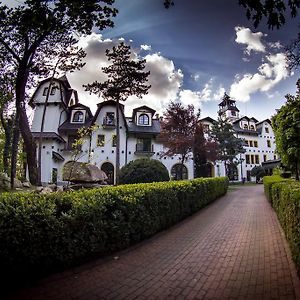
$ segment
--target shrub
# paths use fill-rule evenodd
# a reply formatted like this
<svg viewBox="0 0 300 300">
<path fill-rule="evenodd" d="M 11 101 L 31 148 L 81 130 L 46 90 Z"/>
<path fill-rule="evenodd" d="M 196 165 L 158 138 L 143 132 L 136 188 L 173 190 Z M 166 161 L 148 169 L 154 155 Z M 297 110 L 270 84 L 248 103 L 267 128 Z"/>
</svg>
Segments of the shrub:
<svg viewBox="0 0 300 300">
<path fill-rule="evenodd" d="M 30 271 L 35 272 L 42 270 L 48 271 L 55 268 L 68 266 L 81 261 L 86 258 L 124 248 L 172 225 L 203 207 L 226 193 L 228 185 L 228 178 L 208 178 L 188 181 L 136 184 L 90 190 L 42 195 L 34 193 L 4 193 L 0 195 L 0 254 L 1 276 L 6 277 L 19 275 L 29 277 Z"/>
<path fill-rule="evenodd" d="M 169 174 L 167 169 L 162 163 L 157 160 L 144 158 L 136 160 L 130 162 L 122 168 L 121 167 L 119 178 L 119 183 L 122 184 L 147 183 L 165 181 L 169 181 Z"/>
<path fill-rule="evenodd" d="M 296 265 L 297 271 L 300 276 L 300 183 L 292 180 L 283 179 L 278 176 L 269 176 L 264 178 L 265 190 L 268 197 L 271 202 L 272 206 L 276 212 L 279 220 L 281 224 L 283 230 L 289 243 L 293 259 Z"/>
</svg>

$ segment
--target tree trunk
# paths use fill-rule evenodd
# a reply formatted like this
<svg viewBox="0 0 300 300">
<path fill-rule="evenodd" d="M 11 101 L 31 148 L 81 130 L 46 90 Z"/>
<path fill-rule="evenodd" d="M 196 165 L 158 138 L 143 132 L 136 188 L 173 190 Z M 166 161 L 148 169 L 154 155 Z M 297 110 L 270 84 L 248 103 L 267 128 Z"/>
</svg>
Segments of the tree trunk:
<svg viewBox="0 0 300 300">
<path fill-rule="evenodd" d="M 13 127 L 12 145 L 11 154 L 11 161 L 10 184 L 12 190 L 14 187 L 14 180 L 16 176 L 17 155 L 18 154 L 19 138 L 20 134 L 19 127 L 19 114 L 17 110 L 16 114 Z"/>
<path fill-rule="evenodd" d="M 16 113 L 17 119 L 24 143 L 27 156 L 27 162 L 29 174 L 29 179 L 32 185 L 36 185 L 38 181 L 37 159 L 36 154 L 36 146 L 29 124 L 26 112 L 25 103 L 25 90 L 26 84 L 28 77 L 28 72 L 25 62 L 23 68 L 20 63 L 20 65 L 16 80 Z"/>
<path fill-rule="evenodd" d="M 119 122 L 120 124 L 119 115 L 120 115 L 119 110 L 119 96 L 116 101 L 116 172 L 115 170 L 116 185 L 118 185 L 119 181 L 120 159 L 120 129 Z"/>
<path fill-rule="evenodd" d="M 2 126 L 4 130 L 5 138 L 3 153 L 2 157 L 3 163 L 3 167 L 4 173 L 9 174 L 9 167 L 10 151 L 12 138 L 13 120 L 10 118 L 6 121 L 3 114 L 3 112 L 2 110 L 0 117 Z"/>
</svg>

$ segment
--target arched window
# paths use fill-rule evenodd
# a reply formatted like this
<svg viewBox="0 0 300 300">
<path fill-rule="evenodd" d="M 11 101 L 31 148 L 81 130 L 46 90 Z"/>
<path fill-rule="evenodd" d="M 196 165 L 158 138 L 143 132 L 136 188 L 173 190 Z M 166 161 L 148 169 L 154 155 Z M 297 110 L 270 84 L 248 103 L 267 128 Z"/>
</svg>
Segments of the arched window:
<svg viewBox="0 0 300 300">
<path fill-rule="evenodd" d="M 171 176 L 172 180 L 177 180 L 188 179 L 188 171 L 185 165 L 179 164 L 174 164 L 171 170 Z"/>
<path fill-rule="evenodd" d="M 73 116 L 73 120 L 71 121 L 79 123 L 83 123 L 84 115 L 82 111 L 76 111 Z"/>
<path fill-rule="evenodd" d="M 244 129 L 248 130 L 248 125 L 246 124 L 244 124 Z"/>
<path fill-rule="evenodd" d="M 138 119 L 138 124 L 141 125 L 149 125 L 149 116 L 146 114 L 141 114 Z"/>
<path fill-rule="evenodd" d="M 251 128 L 249 129 L 254 131 L 255 130 L 254 125 L 252 125 L 249 127 Z"/>
</svg>

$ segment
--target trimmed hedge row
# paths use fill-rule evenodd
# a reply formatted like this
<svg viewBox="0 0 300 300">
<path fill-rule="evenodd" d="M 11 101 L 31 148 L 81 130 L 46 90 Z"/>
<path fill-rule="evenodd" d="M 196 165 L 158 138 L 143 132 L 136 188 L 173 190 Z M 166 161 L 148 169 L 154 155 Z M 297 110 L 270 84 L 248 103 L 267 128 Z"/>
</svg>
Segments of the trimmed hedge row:
<svg viewBox="0 0 300 300">
<path fill-rule="evenodd" d="M 276 212 L 279 220 L 284 231 L 290 247 L 293 259 L 295 263 L 297 271 L 300 276 L 300 183 L 290 180 L 284 179 L 278 176 L 265 176 L 264 179 L 264 185 L 266 194 L 272 206 Z"/>
<path fill-rule="evenodd" d="M 35 272 L 39 270 L 47 271 L 75 264 L 86 258 L 124 248 L 153 234 L 168 227 L 200 209 L 209 203 L 226 193 L 228 185 L 228 178 L 211 178 L 187 181 L 125 185 L 100 189 L 42 195 L 33 193 L 5 193 L 0 196 L 0 262 L 2 275 L 8 272 L 12 274 L 20 273 L 27 274 L 28 270 Z"/>
</svg>

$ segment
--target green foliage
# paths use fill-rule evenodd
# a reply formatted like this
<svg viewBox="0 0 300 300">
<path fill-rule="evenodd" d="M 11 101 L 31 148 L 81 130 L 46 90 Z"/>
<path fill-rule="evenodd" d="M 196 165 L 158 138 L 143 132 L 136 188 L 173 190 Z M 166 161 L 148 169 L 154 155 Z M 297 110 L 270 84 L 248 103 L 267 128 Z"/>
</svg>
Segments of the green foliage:
<svg viewBox="0 0 300 300">
<path fill-rule="evenodd" d="M 277 214 L 278 218 L 287 238 L 298 273 L 300 276 L 300 183 L 294 181 L 281 178 L 277 176 L 265 176 L 264 181 L 266 194 Z"/>
<path fill-rule="evenodd" d="M 265 169 L 261 166 L 254 166 L 251 170 L 251 176 L 256 177 L 256 180 L 260 180 L 259 179 L 265 176 Z"/>
<path fill-rule="evenodd" d="M 119 183 L 124 184 L 143 183 L 152 182 L 169 181 L 169 175 L 168 171 L 164 165 L 160 162 L 156 160 L 144 158 L 142 159 L 138 159 L 130 162 L 122 168 L 121 167 L 120 174 Z"/>
<path fill-rule="evenodd" d="M 56 193 L 45 195 L 33 193 L 1 193 L 0 198 L 0 255 L 1 275 L 5 277 L 28 276 L 60 267 L 64 267 L 77 263 L 87 258 L 124 248 L 174 224 L 208 204 L 226 193 L 228 186 L 228 178 L 219 178 L 199 179 L 187 181 L 135 184 L 74 192 Z"/>
<path fill-rule="evenodd" d="M 227 169 L 226 165 L 235 164 L 236 156 L 240 153 L 244 153 L 245 151 L 244 146 L 243 148 L 244 142 L 242 139 L 236 137 L 234 132 L 233 127 L 226 119 L 219 118 L 216 124 L 213 126 L 211 134 L 212 139 L 218 144 L 217 153 L 217 158 L 225 163 L 226 170 Z"/>
<path fill-rule="evenodd" d="M 299 136 L 300 128 L 300 81 L 298 84 L 298 91 L 296 96 L 288 95 L 286 96 L 287 100 L 286 104 L 281 107 L 278 111 L 276 115 L 272 119 L 272 126 L 274 130 L 276 141 L 276 147 L 277 151 L 281 158 L 281 163 L 292 170 L 296 172 L 296 179 L 299 180 L 300 151 L 300 134 Z"/>
</svg>

